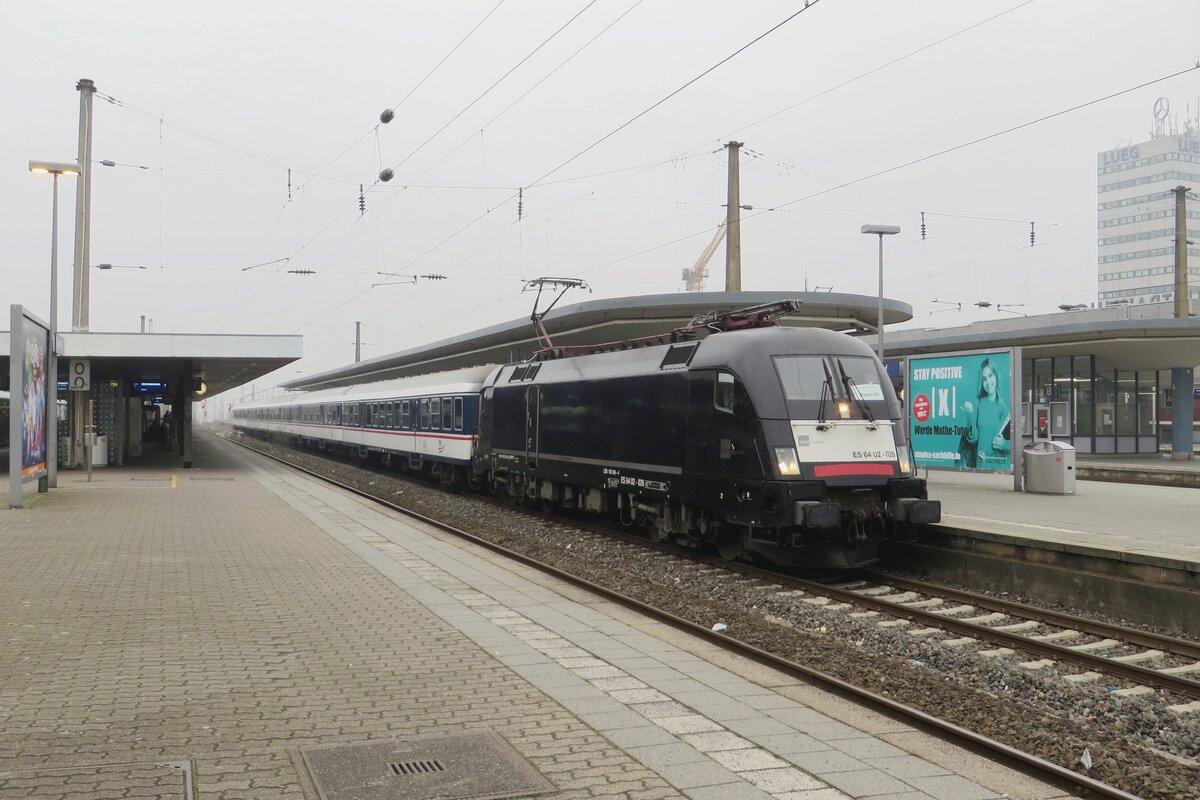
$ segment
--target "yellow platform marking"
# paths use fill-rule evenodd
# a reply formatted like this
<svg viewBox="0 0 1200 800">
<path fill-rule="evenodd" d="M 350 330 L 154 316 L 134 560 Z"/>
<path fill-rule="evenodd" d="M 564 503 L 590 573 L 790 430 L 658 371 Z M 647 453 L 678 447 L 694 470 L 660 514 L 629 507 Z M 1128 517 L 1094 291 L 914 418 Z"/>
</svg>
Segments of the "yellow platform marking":
<svg viewBox="0 0 1200 800">
<path fill-rule="evenodd" d="M 170 489 L 177 489 L 177 474 L 171 474 L 170 481 Z"/>
</svg>

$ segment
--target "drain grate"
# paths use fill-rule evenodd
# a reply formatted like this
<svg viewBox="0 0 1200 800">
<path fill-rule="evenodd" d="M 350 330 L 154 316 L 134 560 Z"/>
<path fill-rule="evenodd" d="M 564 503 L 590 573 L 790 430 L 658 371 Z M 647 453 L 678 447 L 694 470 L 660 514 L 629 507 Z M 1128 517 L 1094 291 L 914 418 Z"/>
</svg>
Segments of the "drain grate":
<svg viewBox="0 0 1200 800">
<path fill-rule="evenodd" d="M 395 775 L 413 775 L 437 772 L 441 772 L 445 770 L 444 766 L 440 761 L 434 760 L 428 761 L 402 762 L 394 762 L 388 765 Z"/>
<path fill-rule="evenodd" d="M 325 745 L 301 749 L 301 754 L 321 800 L 392 800 L 401 796 L 406 800 L 499 800 L 536 795 L 555 791 L 555 787 L 535 770 L 501 737 L 492 730 L 465 734 L 414 739 L 374 740 L 352 744 Z"/>
</svg>

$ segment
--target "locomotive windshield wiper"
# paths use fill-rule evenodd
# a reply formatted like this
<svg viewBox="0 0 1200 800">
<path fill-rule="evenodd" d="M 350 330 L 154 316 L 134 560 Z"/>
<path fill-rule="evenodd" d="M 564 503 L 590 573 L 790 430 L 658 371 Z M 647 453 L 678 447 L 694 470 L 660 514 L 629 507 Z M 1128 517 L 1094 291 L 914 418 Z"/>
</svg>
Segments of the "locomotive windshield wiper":
<svg viewBox="0 0 1200 800">
<path fill-rule="evenodd" d="M 840 358 L 836 361 L 843 379 L 843 384 L 847 393 L 856 403 L 862 415 L 872 423 L 876 422 L 875 418 L 868 405 L 862 396 L 861 392 L 855 391 L 856 385 L 854 381 L 846 371 Z"/>
<path fill-rule="evenodd" d="M 832 395 L 832 385 L 833 379 L 826 361 L 823 358 L 821 361 L 825 376 L 821 389 L 817 418 L 818 426 L 818 430 L 824 430 L 827 426 L 825 411 L 827 397 Z"/>
</svg>

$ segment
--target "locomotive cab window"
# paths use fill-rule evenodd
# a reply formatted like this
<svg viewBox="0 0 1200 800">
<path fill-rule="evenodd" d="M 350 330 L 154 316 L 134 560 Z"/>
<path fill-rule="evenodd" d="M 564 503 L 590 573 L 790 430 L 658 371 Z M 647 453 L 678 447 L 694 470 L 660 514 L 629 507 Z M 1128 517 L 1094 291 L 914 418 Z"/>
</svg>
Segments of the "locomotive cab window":
<svg viewBox="0 0 1200 800">
<path fill-rule="evenodd" d="M 888 406 L 889 393 L 885 387 L 879 364 L 875 358 L 855 356 L 838 356 L 833 358 L 835 370 L 835 380 L 845 384 L 844 392 L 855 403 L 864 402 L 874 415 L 891 416 Z"/>
<path fill-rule="evenodd" d="M 787 400 L 819 401 L 827 380 L 823 356 L 805 356 L 776 356 L 774 362 Z M 839 393 L 833 386 L 827 388 L 831 401 Z"/>
<path fill-rule="evenodd" d="M 714 403 L 716 408 L 727 413 L 753 416 L 753 409 L 745 388 L 741 382 L 731 373 L 719 370 L 716 375 Z"/>
</svg>

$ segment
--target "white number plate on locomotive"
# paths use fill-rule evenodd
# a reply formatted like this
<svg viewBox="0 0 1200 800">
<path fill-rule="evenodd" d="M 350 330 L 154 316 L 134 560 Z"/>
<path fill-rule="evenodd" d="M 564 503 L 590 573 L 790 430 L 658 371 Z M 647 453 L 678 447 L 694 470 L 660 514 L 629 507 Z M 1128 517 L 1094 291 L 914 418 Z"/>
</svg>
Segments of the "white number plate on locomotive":
<svg viewBox="0 0 1200 800">
<path fill-rule="evenodd" d="M 898 458 L 893 431 L 893 421 L 884 420 L 874 423 L 863 420 L 830 420 L 821 425 L 813 421 L 791 421 L 798 457 L 801 462 L 818 463 L 864 461 L 881 461 L 896 462 Z"/>
</svg>

